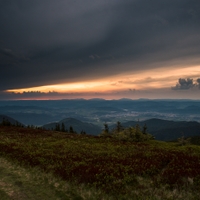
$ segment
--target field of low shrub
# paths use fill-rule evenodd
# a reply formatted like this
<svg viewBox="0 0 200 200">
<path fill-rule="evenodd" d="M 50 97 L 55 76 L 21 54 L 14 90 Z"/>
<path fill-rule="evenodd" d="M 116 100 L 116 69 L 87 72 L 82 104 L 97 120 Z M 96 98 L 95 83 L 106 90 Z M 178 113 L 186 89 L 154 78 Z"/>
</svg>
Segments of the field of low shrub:
<svg viewBox="0 0 200 200">
<path fill-rule="evenodd" d="M 122 195 L 127 194 L 136 193 L 141 190 L 145 191 L 151 188 L 165 188 L 172 191 L 176 189 L 182 190 L 189 189 L 197 195 L 200 194 L 200 147 L 194 145 L 180 146 L 175 143 L 168 143 L 156 141 L 136 142 L 118 140 L 110 137 L 103 137 L 64 133 L 53 131 L 48 131 L 36 129 L 17 127 L 8 127 L 0 126 L 0 155 L 8 159 L 13 160 L 23 166 L 39 167 L 47 172 L 51 172 L 65 180 L 78 184 L 84 184 L 101 190 L 108 194 Z M 145 184 L 145 180 L 148 180 L 148 184 Z"/>
</svg>

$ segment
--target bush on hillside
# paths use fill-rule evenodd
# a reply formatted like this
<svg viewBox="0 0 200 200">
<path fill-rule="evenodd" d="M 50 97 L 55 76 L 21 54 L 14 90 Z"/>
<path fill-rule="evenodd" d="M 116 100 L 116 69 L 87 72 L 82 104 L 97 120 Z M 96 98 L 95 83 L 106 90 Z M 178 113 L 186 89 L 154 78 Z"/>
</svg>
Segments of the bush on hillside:
<svg viewBox="0 0 200 200">
<path fill-rule="evenodd" d="M 154 137 L 146 132 L 147 126 L 143 127 L 143 130 L 141 130 L 140 126 L 138 124 L 134 127 L 123 128 L 120 123 L 121 122 L 117 122 L 116 128 L 115 128 L 110 132 L 107 124 L 104 124 L 104 129 L 100 135 L 100 136 L 109 137 L 115 138 L 115 139 L 124 141 L 128 141 L 139 142 L 146 141 L 154 139 Z"/>
</svg>

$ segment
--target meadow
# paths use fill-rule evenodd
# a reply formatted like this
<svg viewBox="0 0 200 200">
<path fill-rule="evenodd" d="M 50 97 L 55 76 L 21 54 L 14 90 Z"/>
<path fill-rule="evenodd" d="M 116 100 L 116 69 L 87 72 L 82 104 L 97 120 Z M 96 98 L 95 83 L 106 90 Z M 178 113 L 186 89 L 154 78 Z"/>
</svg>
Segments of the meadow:
<svg viewBox="0 0 200 200">
<path fill-rule="evenodd" d="M 200 147 L 193 145 L 183 145 L 173 142 L 169 143 L 152 140 L 141 142 L 122 141 L 111 137 L 104 137 L 74 134 L 30 128 L 0 126 L 0 157 L 8 162 L 21 167 L 29 172 L 35 168 L 42 178 L 42 173 L 49 174 L 56 179 L 57 188 L 52 186 L 52 190 L 58 190 L 63 194 L 53 199 L 148 199 L 198 199 L 200 195 Z M 77 195 L 69 195 L 69 190 L 62 186 L 63 182 L 68 183 L 73 190 Z M 80 193 L 80 187 L 82 192 Z"/>
</svg>

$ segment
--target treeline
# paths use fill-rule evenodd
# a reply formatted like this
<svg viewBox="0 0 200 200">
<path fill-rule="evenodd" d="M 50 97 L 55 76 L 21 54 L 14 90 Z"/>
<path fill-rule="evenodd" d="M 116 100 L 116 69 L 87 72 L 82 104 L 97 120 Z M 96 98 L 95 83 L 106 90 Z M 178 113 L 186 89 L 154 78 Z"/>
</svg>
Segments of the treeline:
<svg viewBox="0 0 200 200">
<path fill-rule="evenodd" d="M 4 118 L 3 118 L 1 123 L 0 121 L 0 126 L 8 126 L 21 127 L 35 129 L 48 130 L 43 127 L 40 127 L 32 125 L 29 125 L 25 126 L 22 124 L 16 121 L 15 123 L 11 123 L 8 119 Z M 64 123 L 61 124 L 61 125 L 58 123 L 57 123 L 54 128 L 53 128 L 50 130 L 62 132 L 71 133 L 77 134 L 77 133 L 73 128 L 71 125 L 68 130 L 67 128 L 66 130 Z M 81 134 L 85 134 L 87 133 L 83 130 L 79 133 Z"/>
<path fill-rule="evenodd" d="M 62 132 L 72 133 L 76 134 L 78 133 L 74 130 L 72 126 L 69 127 L 69 129 L 66 128 L 64 124 L 65 123 L 61 123 L 61 126 L 58 122 L 55 126 L 55 128 L 52 128 L 52 130 Z M 83 130 L 79 133 L 81 134 L 85 134 L 87 133 Z"/>
<path fill-rule="evenodd" d="M 8 119 L 3 118 L 1 124 L 0 122 L 0 126 L 14 126 L 19 127 L 23 127 L 25 126 L 17 121 L 15 123 L 11 123 Z"/>
<path fill-rule="evenodd" d="M 111 137 L 119 140 L 128 141 L 133 141 L 137 142 L 150 140 L 155 138 L 147 132 L 147 126 L 145 125 L 141 128 L 138 124 L 134 127 L 132 127 L 124 128 L 119 121 L 118 121 L 115 128 L 110 131 L 107 123 L 104 124 L 104 128 L 102 131 L 99 136 L 104 137 Z M 33 125 L 29 125 L 25 126 L 20 123 L 16 121 L 16 123 L 15 124 L 11 123 L 8 119 L 3 118 L 2 122 L 0 124 L 2 126 L 12 126 L 29 128 L 33 129 L 37 129 L 48 130 L 42 127 L 38 127 Z M 54 131 L 63 132 L 73 134 L 78 134 L 73 128 L 71 125 L 68 129 L 66 128 L 64 123 L 58 124 L 60 123 L 56 123 L 55 127 L 50 130 Z M 83 130 L 79 133 L 82 134 L 88 134 Z"/>
<path fill-rule="evenodd" d="M 152 135 L 147 132 L 147 128 L 146 124 L 142 127 L 140 127 L 139 123 L 134 126 L 126 128 L 122 126 L 120 122 L 118 121 L 115 126 L 111 131 L 107 123 L 104 124 L 104 128 L 100 134 L 99 136 L 102 137 L 107 137 L 116 139 L 122 141 L 126 141 L 141 142 L 155 139 Z M 199 145 L 200 145 L 200 137 L 198 136 L 194 136 L 189 138 L 185 138 L 184 135 L 176 140 L 170 142 L 176 142 L 181 146 L 190 144 Z M 49 130 L 51 129 L 46 129 L 43 127 L 38 127 L 33 125 L 29 125 L 25 126 L 17 121 L 14 122 L 16 123 L 12 123 L 7 119 L 5 118 L 4 117 L 0 123 L 0 126 L 7 126 L 20 127 L 34 129 Z M 60 123 L 56 123 L 55 127 L 50 130 L 54 131 L 63 132 L 73 134 L 78 134 L 73 128 L 71 125 L 67 130 L 64 123 L 58 124 Z M 79 133 L 84 135 L 88 134 L 83 130 Z"/>
</svg>

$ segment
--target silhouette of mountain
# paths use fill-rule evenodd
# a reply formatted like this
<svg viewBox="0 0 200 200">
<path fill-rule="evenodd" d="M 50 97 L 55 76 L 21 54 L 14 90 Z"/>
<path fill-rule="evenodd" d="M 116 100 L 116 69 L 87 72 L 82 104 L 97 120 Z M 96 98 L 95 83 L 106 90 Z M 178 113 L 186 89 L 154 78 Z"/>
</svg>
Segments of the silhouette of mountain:
<svg viewBox="0 0 200 200">
<path fill-rule="evenodd" d="M 56 124 L 59 124 L 61 128 L 63 122 L 66 129 L 69 130 L 70 126 L 72 126 L 74 131 L 76 131 L 78 133 L 82 132 L 80 131 L 84 131 L 88 134 L 95 135 L 97 135 L 101 133 L 101 128 L 98 126 L 91 123 L 83 122 L 79 120 L 72 118 L 68 118 L 64 119 L 58 122 L 54 122 L 43 125 L 42 127 L 46 129 L 54 129 L 56 126 Z"/>
<path fill-rule="evenodd" d="M 162 140 L 167 141 L 174 140 L 183 136 L 185 137 L 196 136 L 200 136 L 200 123 L 193 121 L 188 122 L 186 121 L 173 121 L 158 119 L 154 118 L 152 119 L 151 119 L 139 122 L 135 121 L 131 121 L 121 124 L 125 127 L 134 126 L 137 124 L 139 124 L 141 128 L 142 127 L 146 124 L 147 128 L 147 132 L 151 134 L 155 137 L 156 140 Z"/>
</svg>

